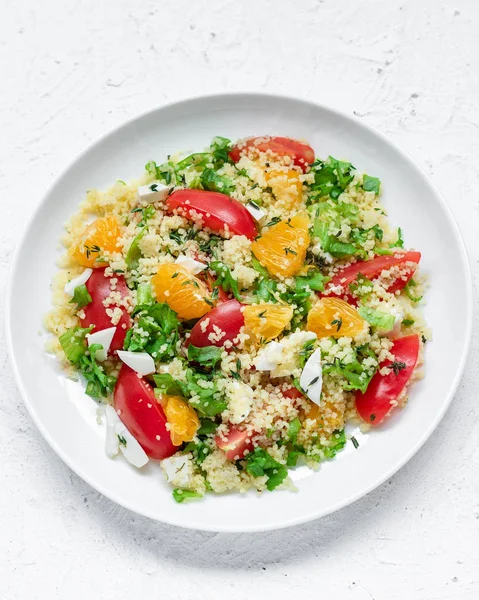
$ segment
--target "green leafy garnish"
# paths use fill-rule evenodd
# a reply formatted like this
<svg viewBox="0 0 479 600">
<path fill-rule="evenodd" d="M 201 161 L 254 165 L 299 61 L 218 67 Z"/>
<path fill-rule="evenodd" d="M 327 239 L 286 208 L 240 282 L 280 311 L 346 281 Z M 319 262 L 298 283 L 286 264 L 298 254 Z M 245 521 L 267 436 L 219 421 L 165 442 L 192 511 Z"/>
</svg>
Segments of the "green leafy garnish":
<svg viewBox="0 0 479 600">
<path fill-rule="evenodd" d="M 281 484 L 287 476 L 287 468 L 272 458 L 268 452 L 262 448 L 257 447 L 254 451 L 249 454 L 246 459 L 246 465 L 245 470 L 254 477 L 259 477 L 265 475 L 268 477 L 266 485 L 268 490 L 271 491 Z"/>
<path fill-rule="evenodd" d="M 287 435 L 288 441 L 289 441 L 294 444 L 296 442 L 297 436 L 301 428 L 301 423 L 299 419 L 300 418 L 295 418 L 294 420 L 289 423 Z"/>
<path fill-rule="evenodd" d="M 377 196 L 380 192 L 380 185 L 381 183 L 379 179 L 375 177 L 370 176 L 366 174 L 364 174 L 363 179 L 363 188 L 365 191 L 369 191 L 374 192 Z"/>
<path fill-rule="evenodd" d="M 92 327 L 86 328 L 75 327 L 67 330 L 59 337 L 59 341 L 67 359 L 74 364 L 78 363 L 80 359 L 86 352 L 86 335 L 91 332 Z"/>
<path fill-rule="evenodd" d="M 239 292 L 237 280 L 233 277 L 229 268 L 223 262 L 219 261 L 213 261 L 209 264 L 209 268 L 217 274 L 217 278 L 213 285 L 215 287 L 222 287 L 224 291 L 233 293 L 233 294 L 237 300 L 241 301 L 242 297 Z"/>
<path fill-rule="evenodd" d="M 173 498 L 176 502 L 181 503 L 185 501 L 185 500 L 189 500 L 197 498 L 202 498 L 202 494 L 191 490 L 177 488 L 172 491 Z"/>
<path fill-rule="evenodd" d="M 309 269 L 307 276 L 302 276 L 296 277 L 295 283 L 296 287 L 296 291 L 299 293 L 309 290 L 316 291 L 324 291 L 324 287 L 327 282 L 330 281 L 330 277 L 323 275 L 316 269 Z"/>
<path fill-rule="evenodd" d="M 210 151 L 213 159 L 212 161 L 216 169 L 220 168 L 226 162 L 231 162 L 231 161 L 228 155 L 232 148 L 231 140 L 227 138 L 219 136 L 215 136 L 212 140 L 210 147 Z"/>
<path fill-rule="evenodd" d="M 201 425 L 197 432 L 197 435 L 200 436 L 210 435 L 216 432 L 217 427 L 218 428 L 219 424 L 211 420 L 203 417 L 200 421 Z"/>
<path fill-rule="evenodd" d="M 102 366 L 98 364 L 95 358 L 96 351 L 104 348 L 98 344 L 94 344 L 87 348 L 86 343 L 86 335 L 90 332 L 92 328 L 80 328 L 76 327 L 68 330 L 59 337 L 59 341 L 67 358 L 83 376 L 87 382 L 86 393 L 90 396 L 97 399 L 102 397 L 106 397 L 112 393 L 116 382 L 116 378 L 107 375 Z"/>
<path fill-rule="evenodd" d="M 234 188 L 235 187 L 232 181 L 228 177 L 220 175 L 212 169 L 206 168 L 203 172 L 200 178 L 201 183 L 204 189 L 212 191 L 219 192 L 229 195 Z"/>
<path fill-rule="evenodd" d="M 364 300 L 368 299 L 372 291 L 374 286 L 373 282 L 359 272 L 355 280 L 349 284 L 349 289 L 352 294 L 357 298 Z"/>
<path fill-rule="evenodd" d="M 421 300 L 423 296 L 416 296 L 412 294 L 411 288 L 417 287 L 417 283 L 413 280 L 415 279 L 410 279 L 407 283 L 404 288 L 404 290 L 408 298 L 412 301 L 416 303 L 420 301 Z"/>
<path fill-rule="evenodd" d="M 359 315 L 363 318 L 372 326 L 384 332 L 389 332 L 394 328 L 395 322 L 395 316 L 386 313 L 375 309 L 370 308 L 366 306 L 359 306 L 358 311 Z"/>
<path fill-rule="evenodd" d="M 210 367 L 214 368 L 221 359 L 222 350 L 220 347 L 214 346 L 197 347 L 190 343 L 188 347 L 188 361 L 192 362 L 196 362 L 206 367 Z"/>
<path fill-rule="evenodd" d="M 389 244 L 391 248 L 404 248 L 404 241 L 402 235 L 402 230 L 399 226 L 398 231 L 398 236 L 396 241 Z"/>
<path fill-rule="evenodd" d="M 185 396 L 185 385 L 174 379 L 172 375 L 168 373 L 163 373 L 161 374 L 154 374 L 153 379 L 157 387 L 158 393 L 164 395 L 170 395 Z"/>
<path fill-rule="evenodd" d="M 190 404 L 204 416 L 209 417 L 213 417 L 223 412 L 227 406 L 224 396 L 219 390 L 217 385 L 214 380 L 207 377 L 201 374 L 196 373 L 191 369 L 187 369 L 187 375 L 186 394 L 190 399 Z"/>
<path fill-rule="evenodd" d="M 142 256 L 142 254 L 139 245 L 141 240 L 147 231 L 147 227 L 143 227 L 135 237 L 132 242 L 125 258 L 125 262 L 129 270 L 134 270 L 138 268 L 139 264 L 139 260 Z"/>
<path fill-rule="evenodd" d="M 165 360 L 175 358 L 177 354 L 176 348 L 179 337 L 179 321 L 175 312 L 166 304 L 156 303 L 145 305 L 137 305 L 134 314 L 137 320 L 136 325 L 129 330 L 125 338 L 124 349 L 131 351 L 143 351 L 149 353 L 156 360 Z"/>
<path fill-rule="evenodd" d="M 154 300 L 151 285 L 149 284 L 139 284 L 137 290 L 137 305 L 144 306 L 153 304 Z"/>
<path fill-rule="evenodd" d="M 70 300 L 70 303 L 76 303 L 79 310 L 80 309 L 92 302 L 92 298 L 87 289 L 85 284 L 81 284 L 74 288 L 74 292 L 72 300 Z"/>
<path fill-rule="evenodd" d="M 341 193 L 345 191 L 348 186 L 353 180 L 354 176 L 353 172 L 355 168 L 351 163 L 340 161 L 330 155 L 326 161 L 316 160 L 311 166 L 311 170 L 314 174 L 314 182 L 311 186 L 311 190 L 313 197 L 319 198 L 328 196 L 335 200 L 339 197 Z"/>
<path fill-rule="evenodd" d="M 415 321 L 413 319 L 405 318 L 407 319 L 403 319 L 402 324 L 406 326 L 410 326 L 414 325 Z"/>
</svg>

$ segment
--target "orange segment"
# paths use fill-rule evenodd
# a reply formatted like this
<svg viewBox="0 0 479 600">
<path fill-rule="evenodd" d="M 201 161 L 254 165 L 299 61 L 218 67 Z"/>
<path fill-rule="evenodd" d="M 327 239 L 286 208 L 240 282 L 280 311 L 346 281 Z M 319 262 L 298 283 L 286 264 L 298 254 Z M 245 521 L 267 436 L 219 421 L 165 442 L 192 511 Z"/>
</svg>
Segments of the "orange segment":
<svg viewBox="0 0 479 600">
<path fill-rule="evenodd" d="M 192 441 L 197 431 L 200 426 L 200 422 L 196 412 L 185 400 L 178 396 L 161 396 L 161 403 L 164 409 L 167 420 L 170 426 L 170 434 L 173 445 L 178 446 L 185 442 Z"/>
<path fill-rule="evenodd" d="M 365 327 L 366 321 L 359 314 L 356 309 L 346 302 L 337 298 L 322 298 L 313 307 L 308 314 L 307 325 L 307 329 L 316 333 L 319 338 L 328 337 L 340 338 L 346 336 L 353 337 L 363 332 Z"/>
<path fill-rule="evenodd" d="M 258 342 L 267 342 L 277 337 L 289 324 L 293 315 L 293 307 L 274 304 L 260 304 L 256 305 L 245 306 L 243 310 L 243 315 L 245 323 L 245 332 Z"/>
<path fill-rule="evenodd" d="M 309 225 L 309 220 L 306 213 L 301 213 L 287 221 L 282 221 L 268 228 L 264 234 L 252 243 L 252 249 L 256 257 L 265 268 L 274 276 L 290 277 L 297 273 L 303 265 L 310 240 L 308 229 Z"/>
<path fill-rule="evenodd" d="M 190 273 L 183 267 L 179 265 L 171 263 L 164 263 L 159 266 L 157 273 L 152 279 L 152 286 L 158 302 L 168 304 L 172 310 L 176 312 L 180 318 L 187 320 L 201 317 L 212 308 L 209 291 L 206 284 Z"/>
<path fill-rule="evenodd" d="M 299 172 L 293 169 L 275 170 L 275 169 L 265 173 L 265 178 L 273 193 L 277 200 L 283 203 L 286 208 L 292 208 L 302 200 L 302 183 L 299 178 Z"/>
<path fill-rule="evenodd" d="M 87 226 L 81 235 L 78 243 L 69 250 L 70 254 L 80 265 L 91 268 L 100 267 L 105 267 L 107 261 L 104 256 L 105 251 L 112 253 L 118 251 L 117 242 L 121 234 L 120 226 L 116 217 L 111 216 L 109 217 L 99 218 Z"/>
</svg>

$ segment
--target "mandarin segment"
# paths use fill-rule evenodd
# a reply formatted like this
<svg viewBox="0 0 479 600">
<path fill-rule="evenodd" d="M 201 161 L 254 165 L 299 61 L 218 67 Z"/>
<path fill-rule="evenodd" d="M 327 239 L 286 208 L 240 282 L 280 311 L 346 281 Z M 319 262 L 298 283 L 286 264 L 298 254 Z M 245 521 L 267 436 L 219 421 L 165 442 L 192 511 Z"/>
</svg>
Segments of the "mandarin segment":
<svg viewBox="0 0 479 600">
<path fill-rule="evenodd" d="M 186 320 L 200 318 L 212 308 L 209 291 L 205 283 L 190 273 L 183 267 L 177 264 L 171 263 L 163 263 L 159 267 L 156 275 L 152 276 L 152 286 L 158 302 L 167 304 L 177 313 L 179 317 Z"/>
<path fill-rule="evenodd" d="M 120 226 L 117 218 L 113 216 L 98 218 L 86 227 L 80 236 L 78 241 L 69 251 L 71 256 L 81 265 L 86 267 L 95 268 L 105 267 L 105 264 L 109 261 L 104 256 L 106 252 L 111 253 L 118 251 L 117 243 L 121 233 Z"/>
<path fill-rule="evenodd" d="M 168 396 L 166 395 L 161 397 L 161 403 L 163 406 L 167 420 L 170 426 L 169 431 L 173 445 L 178 446 L 185 442 L 192 441 L 196 433 L 200 426 L 200 422 L 196 412 L 185 400 L 178 396 Z"/>
<path fill-rule="evenodd" d="M 360 316 L 356 309 L 345 301 L 337 298 L 330 298 L 326 297 L 321 299 L 313 306 L 308 315 L 306 329 L 317 334 L 318 338 L 330 337 L 337 338 L 346 336 L 353 337 L 360 334 L 364 331 L 367 322 Z"/>
<path fill-rule="evenodd" d="M 304 263 L 307 249 L 310 243 L 309 229 L 309 220 L 306 213 L 301 213 L 286 221 L 282 221 L 271 226 L 256 240 L 252 244 L 252 250 L 258 260 L 273 276 L 290 277 L 296 274 L 302 267 Z"/>
<path fill-rule="evenodd" d="M 268 184 L 271 188 L 274 196 L 280 202 L 287 208 L 290 209 L 301 202 L 302 198 L 302 183 L 299 177 L 299 172 L 294 169 L 289 169 L 285 168 L 284 170 L 272 170 L 265 173 L 265 178 Z"/>
<path fill-rule="evenodd" d="M 252 337 L 257 342 L 265 343 L 279 336 L 289 324 L 293 315 L 293 308 L 290 306 L 286 306 L 275 304 L 261 304 L 257 305 L 244 306 L 243 313 L 246 333 Z"/>
</svg>

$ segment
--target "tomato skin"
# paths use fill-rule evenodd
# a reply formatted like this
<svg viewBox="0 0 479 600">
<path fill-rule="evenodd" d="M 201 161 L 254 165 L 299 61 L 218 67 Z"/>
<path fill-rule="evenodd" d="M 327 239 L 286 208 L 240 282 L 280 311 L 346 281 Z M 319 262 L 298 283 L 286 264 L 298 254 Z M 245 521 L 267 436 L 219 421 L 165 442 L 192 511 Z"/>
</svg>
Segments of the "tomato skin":
<svg viewBox="0 0 479 600">
<path fill-rule="evenodd" d="M 107 307 L 103 306 L 103 301 L 111 294 L 110 281 L 110 277 L 105 276 L 105 269 L 95 269 L 85 285 L 93 301 L 83 308 L 86 317 L 81 319 L 81 326 L 84 327 L 94 326 L 92 332 L 100 331 L 113 326 L 110 317 L 106 314 Z M 121 308 L 122 314 L 120 320 L 116 326 L 116 331 L 110 347 L 110 352 L 122 349 L 127 330 L 131 327 L 131 320 L 129 315 L 125 308 Z M 117 279 L 116 290 L 124 297 L 129 295 L 129 291 L 123 276 L 116 273 L 113 277 Z M 108 308 L 115 308 L 114 305 Z"/>
<path fill-rule="evenodd" d="M 392 408 L 391 402 L 398 398 L 412 375 L 417 362 L 420 346 L 419 338 L 416 334 L 396 339 L 391 349 L 396 361 L 403 363 L 407 366 L 396 374 L 392 369 L 385 375 L 381 375 L 379 371 L 384 367 L 391 365 L 391 361 L 387 360 L 380 364 L 378 372 L 374 375 L 365 393 L 357 392 L 356 397 L 356 408 L 362 419 L 374 426 L 379 425 Z"/>
<path fill-rule="evenodd" d="M 353 264 L 343 269 L 336 274 L 327 285 L 326 290 L 330 290 L 330 294 L 340 296 L 350 296 L 349 286 L 356 278 L 359 273 L 369 279 L 373 279 L 378 278 L 382 271 L 407 262 L 419 263 L 421 257 L 421 253 L 416 251 L 409 251 L 399 255 L 399 253 L 383 256 L 378 256 L 368 261 L 361 261 Z M 398 279 L 386 290 L 391 293 L 403 289 L 414 274 L 416 268 L 412 268 L 406 275 L 407 279 Z M 333 287 L 341 286 L 343 291 L 340 293 L 333 291 Z"/>
<path fill-rule="evenodd" d="M 153 389 L 147 381 L 123 363 L 114 391 L 114 407 L 123 423 L 140 444 L 148 456 L 153 459 L 163 459 L 173 455 L 179 449 L 172 444 L 170 434 L 166 428 L 167 420 L 163 409 L 154 396 Z M 156 436 L 160 437 L 159 441 Z"/>
<path fill-rule="evenodd" d="M 167 210 L 172 211 L 177 209 L 179 213 L 190 219 L 190 211 L 203 215 L 203 224 L 217 233 L 224 234 L 225 224 L 234 235 L 243 235 L 252 240 L 257 236 L 257 230 L 253 218 L 245 207 L 238 201 L 222 193 L 200 190 L 183 189 L 174 192 L 167 198 Z"/>
<path fill-rule="evenodd" d="M 304 394 L 302 394 L 296 387 L 292 387 L 282 392 L 283 396 L 290 399 L 294 400 L 302 398 L 304 398 Z"/>
<path fill-rule="evenodd" d="M 227 340 L 233 341 L 238 335 L 242 326 L 244 325 L 244 318 L 241 310 L 243 305 L 235 299 L 231 299 L 218 305 L 201 318 L 194 326 L 191 331 L 189 342 L 198 347 L 213 346 L 222 347 Z M 215 325 L 227 334 L 221 340 L 213 342 L 208 339 L 209 334 L 214 333 L 213 326 Z M 201 328 L 201 323 L 208 319 L 210 321 L 203 332 Z"/>
<path fill-rule="evenodd" d="M 234 162 L 238 162 L 243 154 L 251 148 L 256 148 L 261 152 L 265 152 L 269 150 L 280 156 L 290 156 L 293 160 L 294 164 L 298 166 L 305 172 L 315 159 L 315 154 L 313 149 L 308 145 L 290 138 L 275 136 L 262 136 L 248 139 L 233 147 L 229 154 L 230 159 Z"/>
<path fill-rule="evenodd" d="M 232 426 L 224 439 L 218 435 L 215 438 L 216 445 L 225 452 L 227 459 L 231 461 L 243 458 L 253 450 L 252 434 L 245 430 L 240 430 L 233 426 Z"/>
</svg>

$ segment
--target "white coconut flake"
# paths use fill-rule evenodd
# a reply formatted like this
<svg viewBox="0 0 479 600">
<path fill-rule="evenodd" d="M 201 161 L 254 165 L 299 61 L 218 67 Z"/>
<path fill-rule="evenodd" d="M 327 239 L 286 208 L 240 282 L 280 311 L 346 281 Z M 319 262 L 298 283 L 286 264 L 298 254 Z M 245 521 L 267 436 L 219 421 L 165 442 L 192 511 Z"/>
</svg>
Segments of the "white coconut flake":
<svg viewBox="0 0 479 600">
<path fill-rule="evenodd" d="M 203 263 L 192 258 L 184 255 L 180 255 L 175 261 L 175 263 L 183 267 L 188 270 L 191 274 L 195 275 L 201 272 L 207 268 L 207 264 Z"/>
<path fill-rule="evenodd" d="M 103 347 L 95 352 L 95 359 L 100 362 L 102 362 L 106 360 L 111 344 L 111 343 L 116 331 L 116 327 L 110 327 L 87 335 L 87 342 L 89 347 L 95 344 L 99 344 Z"/>
<path fill-rule="evenodd" d="M 128 366 L 141 375 L 147 375 L 155 372 L 155 364 L 153 358 L 146 352 L 119 351 L 117 353 L 120 359 Z"/>
<path fill-rule="evenodd" d="M 318 347 L 312 354 L 307 361 L 300 377 L 300 385 L 310 400 L 319 406 L 321 402 L 322 380 L 321 351 Z"/>
<path fill-rule="evenodd" d="M 78 276 L 67 283 L 64 288 L 65 293 L 73 298 L 75 288 L 86 283 L 91 275 L 93 271 L 91 268 L 87 268 Z"/>
</svg>

